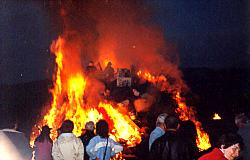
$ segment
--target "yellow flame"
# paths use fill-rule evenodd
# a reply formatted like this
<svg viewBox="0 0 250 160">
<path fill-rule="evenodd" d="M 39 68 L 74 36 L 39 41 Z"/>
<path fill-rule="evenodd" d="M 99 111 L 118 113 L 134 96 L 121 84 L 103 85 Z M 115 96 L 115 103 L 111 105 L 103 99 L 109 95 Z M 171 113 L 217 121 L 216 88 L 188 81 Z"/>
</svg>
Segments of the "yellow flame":
<svg viewBox="0 0 250 160">
<path fill-rule="evenodd" d="M 132 146 L 136 144 L 141 141 L 141 139 L 139 131 L 139 127 L 137 127 L 129 117 L 128 115 L 124 115 L 120 113 L 115 109 L 113 108 L 111 104 L 107 104 L 100 102 L 99 107 L 101 107 L 105 109 L 110 118 L 113 122 L 114 128 L 112 131 L 117 140 L 126 140 L 127 142 L 126 144 L 130 146 Z"/>
<path fill-rule="evenodd" d="M 105 68 L 107 66 L 110 61 L 111 63 L 111 60 L 107 59 L 105 59 L 104 62 L 103 61 Z"/>
<path fill-rule="evenodd" d="M 68 81 L 68 88 L 67 86 L 68 92 L 67 90 L 69 100 L 71 101 L 69 102 L 73 102 L 75 99 L 78 103 L 81 103 L 77 101 L 81 101 L 83 97 L 86 85 L 86 81 L 81 74 L 76 74 L 78 75 L 69 78 Z M 82 104 L 78 104 L 80 105 Z"/>
<path fill-rule="evenodd" d="M 84 95 L 86 89 L 87 81 L 81 71 L 81 67 L 77 71 L 75 67 L 72 73 L 65 73 L 65 67 L 64 63 L 68 59 L 64 59 L 63 52 L 65 46 L 65 42 L 63 38 L 59 37 L 58 40 L 52 43 L 51 50 L 55 53 L 56 57 L 56 62 L 57 66 L 55 74 L 53 87 L 50 91 L 52 95 L 52 101 L 47 112 L 43 116 L 32 129 L 32 133 L 30 138 L 30 142 L 31 146 L 33 146 L 35 139 L 39 134 L 42 126 L 47 125 L 52 128 L 50 137 L 54 140 L 57 138 L 57 131 L 60 127 L 63 121 L 67 119 L 71 120 L 74 124 L 74 128 L 73 132 L 76 136 L 80 136 L 82 134 L 82 130 L 87 122 L 90 121 L 96 122 L 101 119 L 106 119 L 108 122 L 112 131 L 113 137 L 118 140 L 122 139 L 126 140 L 128 146 L 133 146 L 140 143 L 141 139 L 138 127 L 134 123 L 127 115 L 123 115 L 116 109 L 110 104 L 106 104 L 101 102 L 98 106 L 90 106 L 86 104 Z M 67 71 L 71 71 L 71 68 L 67 68 Z"/>
<path fill-rule="evenodd" d="M 190 120 L 195 124 L 197 133 L 197 137 L 196 142 L 197 146 L 201 151 L 210 148 L 211 146 L 208 134 L 202 129 L 201 124 L 196 118 L 195 115 L 196 112 L 191 107 L 187 107 L 187 106 L 183 98 L 181 97 L 180 92 L 177 92 L 174 98 L 177 102 L 178 104 L 178 108 L 176 110 L 177 113 L 179 113 L 179 118 L 183 121 Z"/>
<path fill-rule="evenodd" d="M 137 72 L 137 74 L 139 77 L 149 81 L 150 82 L 154 84 L 159 83 L 157 82 L 167 81 L 166 77 L 165 76 L 161 74 L 162 75 L 156 76 L 152 75 L 151 73 L 146 71 L 144 72 L 140 70 Z"/>
<path fill-rule="evenodd" d="M 179 115 L 180 120 L 184 121 L 189 120 L 190 120 L 195 124 L 197 133 L 197 137 L 196 141 L 197 147 L 201 150 L 205 150 L 211 147 L 211 145 L 209 141 L 209 137 L 207 133 L 202 129 L 201 124 L 196 118 L 195 114 L 196 114 L 195 110 L 193 110 L 193 108 L 187 106 L 183 98 L 181 97 L 180 92 L 176 92 L 174 96 L 174 98 L 176 101 L 178 105 L 178 107 L 176 110 L 176 111 Z M 139 77 L 149 81 L 150 82 L 156 85 L 157 85 L 158 82 L 166 82 L 167 80 L 167 78 L 166 77 L 162 75 L 158 76 L 155 76 L 148 72 L 144 72 L 140 70 L 136 73 Z M 161 90 L 166 90 L 164 87 L 166 86 L 162 86 Z M 170 91 L 172 91 L 171 89 Z"/>
<path fill-rule="evenodd" d="M 214 120 L 221 120 L 221 116 L 220 118 L 219 114 L 215 113 L 213 119 Z"/>
<path fill-rule="evenodd" d="M 175 99 L 178 105 L 178 107 L 176 110 L 176 111 L 179 115 L 180 120 L 185 121 L 190 120 L 195 124 L 197 133 L 197 137 L 196 141 L 197 147 L 201 150 L 205 150 L 211 147 L 211 145 L 209 141 L 209 137 L 207 133 L 202 129 L 201 124 L 196 118 L 196 114 L 195 110 L 191 107 L 187 107 L 184 98 L 182 98 L 179 91 L 176 91 L 174 95 L 174 99 Z M 164 75 L 156 76 L 155 76 L 145 70 L 144 72 L 140 70 L 136 73 L 139 77 L 149 81 L 150 82 L 156 85 L 157 85 L 158 82 L 166 82 L 167 80 L 167 79 Z M 165 86 L 161 86 L 160 90 L 164 91 L 166 90 Z M 172 90 L 166 89 L 171 92 L 174 91 Z M 174 90 L 178 90 L 179 89 L 174 89 Z"/>
</svg>

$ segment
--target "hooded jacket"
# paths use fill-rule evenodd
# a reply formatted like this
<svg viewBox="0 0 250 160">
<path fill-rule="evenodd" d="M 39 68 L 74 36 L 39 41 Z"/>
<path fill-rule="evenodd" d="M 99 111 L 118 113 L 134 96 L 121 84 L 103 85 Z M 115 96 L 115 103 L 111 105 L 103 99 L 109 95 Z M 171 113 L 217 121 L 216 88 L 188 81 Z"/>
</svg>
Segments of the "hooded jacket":
<svg viewBox="0 0 250 160">
<path fill-rule="evenodd" d="M 84 158 L 84 149 L 82 141 L 78 138 L 72 133 L 62 133 L 58 138 L 53 145 L 52 150 L 52 154 L 53 160 L 83 160 Z"/>
<path fill-rule="evenodd" d="M 98 135 L 93 138 L 92 138 L 87 146 L 86 151 L 88 154 L 90 158 L 89 160 L 95 160 L 97 157 L 100 160 L 104 160 L 102 159 L 108 160 L 112 157 L 117 153 L 121 152 L 123 149 L 123 147 L 118 143 L 113 140 L 114 139 L 108 138 L 102 138 Z M 105 151 L 106 149 L 106 154 L 104 159 L 104 157 Z"/>
</svg>

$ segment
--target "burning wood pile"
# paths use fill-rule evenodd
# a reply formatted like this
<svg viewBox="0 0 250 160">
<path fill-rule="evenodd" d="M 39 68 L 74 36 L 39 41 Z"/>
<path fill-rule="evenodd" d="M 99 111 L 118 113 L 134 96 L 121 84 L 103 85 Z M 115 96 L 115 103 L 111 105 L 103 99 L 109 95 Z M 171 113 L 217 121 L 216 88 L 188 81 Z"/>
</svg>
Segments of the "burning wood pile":
<svg viewBox="0 0 250 160">
<path fill-rule="evenodd" d="M 125 141 L 127 146 L 134 146 L 141 142 L 140 131 L 139 133 L 140 128 L 135 124 L 127 112 L 122 113 L 116 103 L 113 102 L 101 101 L 95 106 L 88 103 L 86 95 L 88 91 L 87 88 L 88 87 L 87 83 L 92 83 L 85 75 L 80 66 L 79 70 L 73 70 L 67 73 L 66 65 L 64 65 L 64 49 L 65 41 L 61 36 L 52 45 L 52 51 L 55 51 L 57 67 L 55 74 L 55 79 L 53 88 L 50 90 L 53 98 L 49 109 L 38 123 L 34 126 L 31 138 L 31 143 L 32 145 L 37 135 L 39 135 L 39 130 L 42 126 L 47 125 L 52 128 L 51 137 L 54 141 L 57 136 L 57 131 L 65 119 L 69 119 L 73 121 L 75 125 L 73 133 L 78 136 L 82 135 L 82 130 L 86 122 L 91 121 L 96 122 L 101 119 L 106 119 L 109 123 L 113 138 L 119 141 Z M 180 96 L 180 92 L 175 92 L 175 97 L 173 97 L 179 105 L 176 111 L 180 116 L 180 120 L 190 120 L 194 122 L 196 126 L 198 135 L 197 140 L 197 144 L 200 149 L 206 149 L 210 147 L 208 135 L 202 130 L 200 122 L 195 119 L 195 111 L 191 108 L 186 106 L 184 99 Z M 158 77 L 152 76 L 149 72 L 142 74 L 142 70 L 137 72 L 139 77 L 147 80 L 156 85 L 161 83 L 159 90 L 166 90 L 167 80 L 163 74 Z"/>
<path fill-rule="evenodd" d="M 85 96 L 88 91 L 86 90 L 88 81 L 90 83 L 84 75 L 80 68 L 78 71 L 74 70 L 76 72 L 65 73 L 63 62 L 64 57 L 63 52 L 64 54 L 64 39 L 60 37 L 57 41 L 53 43 L 52 47 L 55 52 L 57 65 L 56 76 L 54 86 L 51 91 L 53 98 L 50 108 L 46 114 L 43 117 L 36 125 L 33 129 L 31 137 L 32 145 L 36 137 L 39 133 L 38 129 L 45 125 L 47 125 L 52 128 L 51 133 L 51 137 L 54 141 L 57 136 L 57 131 L 60 127 L 62 123 L 65 119 L 69 119 L 73 121 L 75 125 L 73 132 L 76 136 L 80 136 L 84 127 L 86 122 L 91 121 L 96 122 L 101 119 L 104 119 L 108 121 L 111 129 L 112 136 L 118 141 L 126 141 L 127 146 L 133 146 L 139 143 L 141 139 L 139 131 L 139 127 L 135 124 L 127 114 L 121 113 L 117 108 L 115 103 L 109 102 L 100 101 L 98 105 L 92 105 L 88 103 Z"/>
<path fill-rule="evenodd" d="M 101 119 L 105 119 L 109 123 L 112 138 L 120 142 L 124 143 L 129 147 L 135 146 L 141 142 L 141 138 L 140 127 L 136 125 L 135 121 L 136 115 L 131 114 L 130 110 L 124 109 L 127 103 L 117 103 L 113 101 L 103 99 L 99 94 L 105 90 L 104 80 L 108 84 L 117 79 L 108 78 L 108 80 L 102 77 L 107 77 L 101 66 L 112 62 L 114 68 L 129 68 L 132 64 L 141 70 L 131 70 L 139 80 L 146 80 L 155 86 L 159 91 L 171 93 L 178 106 L 175 111 L 183 121 L 190 120 L 195 123 L 198 136 L 197 139 L 197 146 L 202 150 L 208 149 L 210 146 L 208 135 L 202 129 L 201 123 L 197 120 L 194 109 L 186 105 L 185 98 L 180 94 L 188 88 L 181 77 L 181 72 L 178 68 L 178 62 L 174 63 L 170 58 L 170 53 L 174 52 L 172 45 L 165 43 L 163 33 L 153 27 L 144 25 L 135 21 L 136 17 L 145 11 L 137 8 L 138 4 L 134 4 L 131 6 L 130 2 L 112 1 L 94 2 L 84 5 L 83 9 L 74 7 L 81 7 L 81 5 L 75 6 L 66 4 L 61 6 L 60 12 L 64 25 L 64 30 L 62 35 L 51 44 L 51 51 L 55 57 L 56 68 L 54 72 L 53 82 L 53 86 L 50 90 L 52 97 L 50 104 L 46 106 L 40 118 L 32 129 L 31 140 L 31 145 L 33 145 L 35 139 L 39 134 L 39 130 L 42 126 L 47 125 L 51 128 L 51 137 L 54 141 L 57 136 L 57 131 L 64 120 L 69 119 L 73 121 L 75 126 L 73 132 L 76 136 L 80 136 L 84 127 L 86 122 L 91 121 L 96 122 Z M 74 21 L 78 17 L 82 18 L 81 11 L 88 15 L 84 20 L 89 21 L 87 18 L 91 17 L 96 22 L 95 31 L 89 26 L 85 25 L 86 29 Z M 91 61 L 94 57 L 98 62 L 99 69 L 95 68 L 94 63 L 90 64 L 88 69 L 83 67 L 84 58 Z M 147 101 L 139 104 L 149 105 L 147 107 L 143 106 L 143 111 L 150 111 L 150 104 Z M 132 83 L 125 78 L 125 83 L 117 83 L 118 86 L 129 85 Z M 72 19 L 72 15 L 76 15 L 75 19 Z M 153 103 L 152 95 L 148 95 L 151 99 Z M 162 56 L 159 50 L 166 55 Z M 121 16 L 125 19 L 121 21 Z M 123 14 L 126 13 L 126 18 Z"/>
</svg>

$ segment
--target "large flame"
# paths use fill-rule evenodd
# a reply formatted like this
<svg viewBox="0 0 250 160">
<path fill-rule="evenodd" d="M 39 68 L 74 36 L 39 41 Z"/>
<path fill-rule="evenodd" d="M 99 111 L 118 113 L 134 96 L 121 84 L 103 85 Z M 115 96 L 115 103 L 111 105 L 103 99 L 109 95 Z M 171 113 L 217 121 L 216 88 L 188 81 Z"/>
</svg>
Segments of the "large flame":
<svg viewBox="0 0 250 160">
<path fill-rule="evenodd" d="M 196 119 L 195 112 L 192 107 L 188 107 L 185 102 L 185 99 L 180 95 L 180 91 L 175 91 L 174 93 L 173 91 L 174 96 L 173 98 L 175 99 L 178 105 L 178 107 L 175 111 L 179 114 L 179 118 L 183 121 L 190 120 L 195 124 L 197 133 L 197 137 L 196 142 L 197 146 L 201 151 L 204 150 L 205 150 L 211 147 L 208 134 L 202 129 L 202 126 L 200 122 Z M 139 77 L 143 78 L 156 85 L 157 85 L 160 83 L 167 84 L 167 80 L 165 76 L 161 75 L 159 76 L 155 76 L 153 75 L 149 72 L 138 71 L 137 74 Z M 174 90 L 169 90 L 169 88 L 166 88 L 166 85 L 160 85 L 160 90 L 167 90 L 171 92 Z M 175 88 L 175 90 L 178 90 L 178 88 Z"/>
<path fill-rule="evenodd" d="M 201 151 L 204 150 L 205 150 L 211 147 L 208 134 L 202 129 L 202 126 L 200 122 L 196 119 L 195 112 L 192 107 L 188 107 L 185 102 L 184 97 L 183 99 L 180 95 L 180 92 L 177 92 L 175 96 L 175 100 L 176 100 L 178 104 L 178 108 L 176 110 L 179 114 L 179 118 L 184 121 L 186 120 L 190 120 L 195 124 L 197 133 L 197 137 L 196 142 L 197 146 Z"/>
<path fill-rule="evenodd" d="M 96 122 L 101 119 L 105 119 L 108 121 L 111 131 L 112 137 L 119 141 L 123 140 L 129 146 L 133 146 L 139 143 L 141 140 L 139 129 L 129 117 L 130 116 L 122 114 L 115 108 L 116 104 L 100 102 L 98 106 L 91 106 L 86 103 L 86 99 L 85 94 L 86 86 L 88 82 L 83 73 L 81 68 L 74 64 L 69 64 L 64 56 L 66 55 L 66 44 L 65 40 L 61 37 L 59 37 L 58 40 L 52 43 L 51 49 L 54 53 L 56 57 L 56 61 L 57 67 L 55 75 L 54 86 L 50 91 L 52 95 L 52 101 L 49 109 L 39 122 L 33 127 L 31 137 L 31 145 L 33 145 L 35 139 L 39 134 L 39 130 L 42 126 L 47 125 L 52 128 L 51 133 L 51 137 L 54 141 L 57 136 L 57 131 L 61 125 L 64 120 L 69 119 L 73 121 L 75 126 L 73 132 L 76 136 L 80 136 L 85 125 L 86 121 L 92 121 Z M 73 65 L 75 66 L 72 68 L 67 68 Z"/>
<path fill-rule="evenodd" d="M 67 46 L 64 38 L 60 37 L 52 43 L 51 48 L 52 52 L 55 54 L 57 67 L 55 74 L 53 87 L 50 91 L 53 98 L 48 110 L 33 128 L 31 136 L 31 145 L 33 145 L 35 139 L 38 135 L 42 126 L 47 125 L 51 128 L 51 137 L 54 141 L 57 136 L 57 131 L 64 120 L 69 119 L 73 121 L 75 125 L 73 132 L 76 136 L 80 136 L 86 122 L 91 121 L 97 122 L 100 119 L 106 119 L 110 126 L 112 137 L 119 141 L 123 141 L 129 146 L 133 146 L 139 143 L 141 140 L 139 129 L 129 117 L 129 113 L 123 114 L 118 110 L 115 103 L 99 102 L 99 105 L 93 106 L 87 103 L 86 100 L 85 94 L 88 81 L 82 70 L 81 65 L 72 64 L 67 58 L 66 52 L 71 52 L 67 50 Z M 179 114 L 181 120 L 190 120 L 195 123 L 198 136 L 196 142 L 201 151 L 211 147 L 209 140 L 208 134 L 204 132 L 199 121 L 195 118 L 195 112 L 191 107 L 187 107 L 184 98 L 180 97 L 179 87 L 174 87 L 169 84 L 167 79 L 164 75 L 154 76 L 148 72 L 137 71 L 138 76 L 151 82 L 157 86 L 161 90 L 167 90 L 175 94 L 174 98 L 178 104 L 178 108 L 176 110 Z M 175 88 L 175 92 L 173 92 L 173 88 Z"/>
</svg>

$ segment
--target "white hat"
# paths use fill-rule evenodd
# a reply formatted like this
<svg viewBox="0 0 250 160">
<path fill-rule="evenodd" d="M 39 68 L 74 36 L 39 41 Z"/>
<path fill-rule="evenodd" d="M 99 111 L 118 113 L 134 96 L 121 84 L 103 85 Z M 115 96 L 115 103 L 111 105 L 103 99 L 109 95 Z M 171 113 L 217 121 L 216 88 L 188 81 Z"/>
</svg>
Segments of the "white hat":
<svg viewBox="0 0 250 160">
<path fill-rule="evenodd" d="M 160 114 L 157 118 L 156 123 L 164 123 L 164 122 L 168 115 L 167 113 L 164 113 Z"/>
</svg>

